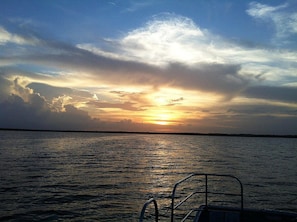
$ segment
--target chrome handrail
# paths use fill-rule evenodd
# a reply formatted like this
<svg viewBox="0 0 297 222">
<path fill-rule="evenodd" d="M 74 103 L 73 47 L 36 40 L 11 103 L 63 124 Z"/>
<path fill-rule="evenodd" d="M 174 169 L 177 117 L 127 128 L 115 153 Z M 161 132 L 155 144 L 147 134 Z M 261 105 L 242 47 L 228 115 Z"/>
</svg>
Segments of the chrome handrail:
<svg viewBox="0 0 297 222">
<path fill-rule="evenodd" d="M 175 183 L 174 187 L 172 191 L 171 200 L 171 222 L 174 222 L 174 211 L 182 205 L 193 196 L 196 194 L 204 194 L 204 205 L 207 210 L 208 204 L 208 194 L 226 195 L 239 196 L 240 196 L 240 209 L 242 213 L 243 211 L 243 186 L 240 180 L 236 177 L 232 175 L 222 174 L 215 174 L 197 173 L 193 173 Z M 238 183 L 240 187 L 240 193 L 218 192 L 209 191 L 208 188 L 208 178 L 211 177 L 226 177 L 231 178 L 238 182 Z M 204 191 L 195 191 L 189 194 L 183 199 L 178 203 L 175 206 L 175 194 L 178 186 L 182 183 L 195 176 L 202 177 L 204 177 Z M 143 206 L 139 220 L 139 222 L 143 222 L 144 217 L 147 206 L 153 203 L 154 204 L 155 212 L 155 221 L 158 222 L 159 213 L 158 208 L 157 201 L 153 198 L 152 198 L 145 202 Z M 197 211 L 197 208 L 196 210 L 190 209 L 190 210 L 182 220 L 183 221 L 184 221 L 190 216 L 192 212 Z"/>
<path fill-rule="evenodd" d="M 158 222 L 158 217 L 159 215 L 157 202 L 154 198 L 150 198 L 152 199 L 147 200 L 143 206 L 139 220 L 139 222 L 143 222 L 143 220 L 147 206 L 151 204 L 152 203 L 154 204 L 155 212 L 155 221 Z"/>
<path fill-rule="evenodd" d="M 208 189 L 208 177 L 227 177 L 235 179 L 239 184 L 240 186 L 240 194 L 234 194 L 236 193 L 229 194 L 231 193 L 227 193 L 221 192 L 223 193 L 216 193 L 219 194 L 232 195 L 239 196 L 241 197 L 241 201 L 240 205 L 241 213 L 243 210 L 243 186 L 240 180 L 236 177 L 232 175 L 220 174 L 213 174 L 197 173 L 193 173 L 182 179 L 175 184 L 172 192 L 171 199 L 171 222 L 175 221 L 174 220 L 174 210 L 181 206 L 182 205 L 195 194 L 198 193 L 204 193 L 205 197 L 205 205 L 207 208 L 208 204 L 208 194 L 213 192 L 209 192 Z M 179 185 L 184 182 L 193 177 L 195 176 L 200 176 L 204 177 L 205 181 L 204 188 L 205 188 L 204 192 L 194 192 L 190 194 L 183 199 L 177 204 L 175 205 L 174 203 L 176 190 L 178 186 Z M 189 215 L 189 213 L 188 213 L 183 220 L 185 220 Z"/>
</svg>

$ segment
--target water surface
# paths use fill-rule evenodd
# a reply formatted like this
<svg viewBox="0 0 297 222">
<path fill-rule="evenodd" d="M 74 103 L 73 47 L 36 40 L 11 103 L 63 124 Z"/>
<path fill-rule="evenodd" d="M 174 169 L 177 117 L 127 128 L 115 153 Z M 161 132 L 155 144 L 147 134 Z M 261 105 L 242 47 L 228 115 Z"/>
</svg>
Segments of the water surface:
<svg viewBox="0 0 297 222">
<path fill-rule="evenodd" d="M 162 216 L 167 213 L 170 200 L 170 193 L 175 182 L 192 172 L 233 174 L 241 179 L 244 185 L 245 198 L 244 203 L 246 207 L 297 211 L 297 139 L 283 138 L 225 137 L 180 135 L 120 134 L 86 133 L 34 132 L 0 131 L 0 220 L 15 221 L 63 221 L 137 221 L 143 202 L 150 197 L 156 197 L 160 206 Z M 167 221 L 164 216 L 162 220 Z"/>
</svg>

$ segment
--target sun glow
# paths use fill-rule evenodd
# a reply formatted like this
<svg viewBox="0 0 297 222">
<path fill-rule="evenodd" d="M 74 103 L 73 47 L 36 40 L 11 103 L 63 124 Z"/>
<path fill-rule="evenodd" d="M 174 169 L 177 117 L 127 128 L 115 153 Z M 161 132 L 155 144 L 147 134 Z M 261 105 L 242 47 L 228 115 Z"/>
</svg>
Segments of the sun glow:
<svg viewBox="0 0 297 222">
<path fill-rule="evenodd" d="M 146 122 L 153 124 L 160 125 L 173 125 L 177 122 L 179 118 L 173 113 L 169 111 L 159 110 L 154 110 L 156 111 L 151 111 L 149 115 L 147 117 Z"/>
<path fill-rule="evenodd" d="M 164 113 L 162 114 L 160 114 L 156 116 L 155 123 L 159 125 L 166 125 L 170 124 L 170 119 L 171 119 L 169 115 Z"/>
<path fill-rule="evenodd" d="M 154 92 L 149 95 L 148 96 L 148 100 L 150 104 L 150 109 L 147 110 L 147 114 L 144 121 L 148 123 L 163 126 L 170 126 L 174 125 L 178 122 L 180 122 L 182 111 L 181 113 L 180 107 L 184 101 L 182 100 L 184 100 L 182 96 L 183 95 L 181 91 L 174 89 L 164 87 L 166 88 L 159 88 L 158 91 Z"/>
</svg>

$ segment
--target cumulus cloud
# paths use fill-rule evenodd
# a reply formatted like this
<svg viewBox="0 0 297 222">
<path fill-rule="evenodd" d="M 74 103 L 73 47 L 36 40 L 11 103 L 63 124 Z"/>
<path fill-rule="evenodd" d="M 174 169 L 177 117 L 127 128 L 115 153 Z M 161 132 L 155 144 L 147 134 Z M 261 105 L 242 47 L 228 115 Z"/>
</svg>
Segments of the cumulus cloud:
<svg viewBox="0 0 297 222">
<path fill-rule="evenodd" d="M 82 129 L 80 130 L 96 129 L 98 123 L 94 124 L 95 122 L 87 113 L 77 109 L 73 106 L 69 105 L 65 106 L 66 109 L 65 112 L 52 112 L 46 105 L 45 101 L 40 97 L 36 95 L 32 95 L 30 102 L 25 102 L 21 97 L 14 95 L 10 96 L 9 100 L 0 103 L 1 108 L 0 113 L 0 128 L 37 129 L 44 129 L 67 130 L 73 130 Z"/>
<path fill-rule="evenodd" d="M 112 46 L 117 47 L 107 53 L 94 45 L 88 44 L 81 44 L 77 46 L 101 56 L 106 56 L 120 60 L 129 61 L 135 61 L 160 67 L 166 70 L 170 70 L 181 65 L 184 69 L 179 68 L 182 76 L 187 79 L 188 70 L 200 70 L 207 66 L 210 71 L 210 67 L 214 67 L 213 72 L 218 72 L 216 68 L 218 65 L 229 67 L 240 67 L 237 74 L 239 79 L 248 79 L 253 82 L 257 82 L 260 75 L 266 79 L 269 79 L 270 84 L 279 84 L 280 79 L 284 80 L 288 77 L 293 76 L 296 71 L 297 54 L 293 51 L 285 49 L 280 50 L 275 48 L 251 47 L 226 40 L 211 33 L 207 30 L 199 28 L 191 19 L 180 16 L 169 14 L 157 16 L 143 27 L 132 31 L 120 39 L 116 40 L 109 39 L 107 42 Z M 148 81 L 151 80 L 151 85 L 155 82 L 162 82 L 162 75 L 168 80 L 166 71 L 159 74 L 157 69 L 143 69 L 143 73 L 149 72 L 140 78 Z M 155 75 L 149 75 L 156 73 L 160 78 L 154 79 Z M 209 82 L 213 82 L 210 75 Z M 208 78 L 207 74 L 202 77 Z M 196 88 L 199 90 L 199 83 Z M 137 76 L 135 79 L 137 84 Z M 245 87 L 245 83 L 241 86 Z"/>
<path fill-rule="evenodd" d="M 52 108 L 53 104 L 38 93 L 36 93 L 30 88 L 22 85 L 25 81 L 20 78 L 16 78 L 11 82 L 1 77 L 0 82 L 3 95 L 5 95 L 5 99 L 0 100 L 0 128 L 13 128 L 36 129 L 55 129 L 64 130 L 87 129 L 94 129 L 97 125 L 93 119 L 85 112 L 80 110 L 71 105 L 63 105 L 63 110 L 53 110 Z"/>
<path fill-rule="evenodd" d="M 130 32 L 124 37 L 117 44 L 123 51 L 126 56 L 153 64 L 161 65 L 173 62 L 178 62 L 187 64 L 191 64 L 201 62 L 217 62 L 211 55 L 204 57 L 199 46 L 202 44 L 202 47 L 210 41 L 208 34 L 203 32 L 191 19 L 177 15 L 167 14 L 163 14 L 158 16 L 157 16 L 143 27 Z M 196 47 L 193 51 L 194 43 Z"/>
</svg>

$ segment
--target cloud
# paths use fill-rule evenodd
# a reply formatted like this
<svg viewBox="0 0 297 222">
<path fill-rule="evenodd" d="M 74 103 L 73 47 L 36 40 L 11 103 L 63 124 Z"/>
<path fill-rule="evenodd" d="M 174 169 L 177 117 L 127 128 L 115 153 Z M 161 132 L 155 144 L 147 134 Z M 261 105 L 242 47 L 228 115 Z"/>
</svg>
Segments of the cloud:
<svg viewBox="0 0 297 222">
<path fill-rule="evenodd" d="M 80 75 L 84 74 L 85 79 L 112 84 L 120 78 L 122 84 L 139 85 L 149 85 L 155 87 L 163 85 L 170 85 L 184 89 L 188 87 L 200 91 L 213 91 L 217 93 L 227 93 L 227 97 L 245 88 L 249 82 L 258 81 L 254 78 L 264 72 L 266 77 L 275 76 L 275 64 L 277 63 L 284 73 L 288 73 L 286 64 L 291 63 L 292 71 L 296 65 L 296 53 L 284 50 L 249 48 L 227 41 L 199 28 L 193 21 L 185 17 L 168 14 L 162 14 L 149 22 L 143 27 L 135 30 L 118 40 L 108 40 L 107 43 L 118 48 L 111 47 L 111 51 L 105 52 L 94 45 L 88 44 L 80 44 L 76 46 L 53 40 L 40 39 L 39 44 L 44 50 L 21 54 L 14 56 L 2 56 L 1 61 L 7 64 L 30 64 L 63 70 L 73 73 L 73 78 L 78 78 L 74 74 Z"/>
<path fill-rule="evenodd" d="M 196 61 L 194 65 L 184 64 L 176 59 L 168 57 L 167 62 L 165 66 L 160 66 L 153 64 L 147 63 L 147 59 L 142 58 L 133 61 L 129 55 L 121 59 L 117 59 L 96 54 L 85 49 L 75 47 L 64 43 L 52 41 L 47 41 L 43 39 L 38 42 L 48 49 L 39 53 L 14 56 L 2 56 L 2 60 L 9 64 L 31 64 L 49 67 L 60 68 L 73 71 L 87 72 L 88 77 L 94 80 L 101 81 L 108 83 L 113 83 L 120 78 L 122 84 L 139 85 L 149 85 L 154 87 L 158 87 L 164 85 L 186 89 L 191 89 L 225 94 L 229 97 L 236 92 L 247 83 L 246 79 L 238 74 L 241 66 L 230 64 L 216 64 Z M 177 33 L 174 32 L 168 35 L 168 44 L 178 35 L 182 41 L 186 41 L 194 37 L 191 35 L 198 36 L 203 35 L 200 30 L 192 30 L 186 25 L 192 23 L 189 19 L 184 19 L 181 24 L 177 23 Z M 179 30 L 179 28 L 188 30 L 190 37 L 182 37 L 183 30 Z M 157 33 L 166 23 L 153 28 Z M 171 20 L 167 26 L 174 25 Z M 128 51 L 130 43 L 127 43 L 126 48 Z M 146 49 L 144 52 L 148 52 Z"/>
<path fill-rule="evenodd" d="M 115 103 L 111 103 L 95 100 L 92 94 L 84 91 L 75 90 L 64 87 L 54 87 L 49 85 L 38 83 L 33 83 L 27 84 L 27 79 L 23 77 L 16 78 L 11 81 L 5 79 L 1 77 L 1 87 L 3 99 L 0 102 L 1 111 L 0 112 L 0 128 L 15 128 L 38 129 L 79 130 L 128 130 L 132 131 L 137 129 L 148 130 L 148 126 L 143 126 L 140 124 L 131 121 L 114 120 L 110 122 L 108 121 L 100 121 L 89 116 L 89 114 L 81 108 L 74 107 L 75 103 L 83 102 L 87 106 L 103 109 L 114 109 L 130 111 L 142 111 L 142 109 L 134 105 L 136 104 L 131 102 Z M 126 97 L 137 99 L 137 97 L 134 92 L 128 95 L 126 92 L 125 98 Z"/>
<path fill-rule="evenodd" d="M 100 101 L 91 101 L 86 104 L 91 105 L 101 109 L 114 109 L 114 108 L 122 110 L 135 111 L 144 111 L 145 109 L 135 107 L 135 104 L 130 102 L 118 103 L 98 102 Z"/>
<path fill-rule="evenodd" d="M 65 107 L 65 112 L 52 112 L 47 106 L 47 105 L 43 99 L 37 95 L 32 95 L 32 96 L 29 102 L 25 102 L 21 97 L 15 95 L 11 95 L 9 99 L 1 103 L 0 104 L 1 108 L 0 113 L 0 128 L 38 129 L 44 129 L 67 130 L 75 130 L 79 129 L 84 130 L 96 129 L 100 123 L 95 121 L 85 112 L 74 107 L 75 106 L 67 105 Z"/>
<path fill-rule="evenodd" d="M 163 110 L 173 113 L 187 113 L 184 118 L 185 124 L 175 131 L 186 131 L 191 129 L 196 131 L 222 129 L 228 125 L 233 132 L 240 128 L 240 122 L 250 130 L 254 118 L 269 123 L 269 119 L 280 123 L 277 118 L 284 118 L 285 110 L 293 114 L 287 117 L 293 120 L 294 111 L 290 108 L 296 104 L 296 90 L 297 54 L 294 50 L 244 45 L 215 35 L 207 30 L 200 27 L 190 19 L 185 17 L 166 13 L 157 16 L 143 26 L 125 34 L 117 39 L 108 39 L 103 43 L 84 43 L 73 45 L 47 37 L 43 37 L 30 32 L 25 35 L 18 33 L 11 33 L 2 27 L 0 34 L 0 43 L 3 48 L 10 48 L 10 53 L 0 52 L 0 85 L 1 127 L 13 127 L 18 125 L 43 129 L 47 127 L 54 129 L 94 129 L 99 130 L 140 129 L 144 130 L 153 129 L 152 125 L 136 123 L 131 120 L 146 111 L 152 116 L 156 113 L 161 115 Z M 271 14 L 278 13 L 287 7 L 286 5 L 272 8 L 256 4 L 250 6 L 256 10 L 248 12 L 253 16 L 263 18 L 266 14 L 271 20 Z M 250 110 L 233 105 L 240 100 L 249 101 Z M 166 101 L 156 105 L 158 96 L 163 96 Z M 257 106 L 259 101 L 265 101 L 269 106 Z M 264 113 L 266 117 L 258 117 L 257 113 Z M 212 104 L 222 104 L 218 109 Z M 277 104 L 282 103 L 284 108 L 280 109 Z M 251 117 L 244 117 L 246 113 L 251 113 Z M 15 109 L 25 111 L 19 114 Z M 275 111 L 269 114 L 268 109 Z M 176 90 L 174 95 L 170 89 Z M 204 113 L 200 110 L 210 110 Z M 200 124 L 200 128 L 193 124 Z"/>
<path fill-rule="evenodd" d="M 131 120 L 127 121 L 122 120 L 118 121 L 103 121 L 93 118 L 85 111 L 74 106 L 77 103 L 81 102 L 82 99 L 86 105 L 94 106 L 98 108 L 116 108 L 120 110 L 137 111 L 141 111 L 141 109 L 134 107 L 134 103 L 125 102 L 116 104 L 98 101 L 93 98 L 93 95 L 85 91 L 80 91 L 71 89 L 64 87 L 54 87 L 49 85 L 38 83 L 33 83 L 27 84 L 26 78 L 18 77 L 11 81 L 6 79 L 2 76 L 0 76 L 1 95 L 0 100 L 0 128 L 36 129 L 45 130 L 45 129 L 60 130 L 101 130 L 126 131 L 149 130 L 150 128 L 141 124 L 132 122 Z"/>
<path fill-rule="evenodd" d="M 41 82 L 43 77 L 47 81 L 60 80 L 61 85 L 66 82 L 76 84 L 75 79 L 79 79 L 91 87 L 99 82 L 110 87 L 117 85 L 127 86 L 150 87 L 157 89 L 164 86 L 169 87 L 217 94 L 226 100 L 239 96 L 251 95 L 250 90 L 253 86 L 257 85 L 260 77 L 262 82 L 269 80 L 272 86 L 282 81 L 283 84 L 292 84 L 292 79 L 297 69 L 297 55 L 294 51 L 259 48 L 250 48 L 233 43 L 216 36 L 207 31 L 200 28 L 189 18 L 166 13 L 156 16 L 143 27 L 136 29 L 119 39 L 110 39 L 106 42 L 111 50 L 106 52 L 92 44 L 80 44 L 76 46 L 62 42 L 34 36 L 33 34 L 27 34 L 34 39 L 38 39 L 35 50 L 21 51 L 16 55 L 1 57 L 1 61 L 6 64 L 26 64 L 63 70 L 53 78 L 40 74 L 32 73 L 31 77 Z M 60 87 L 59 90 L 47 89 L 45 84 L 38 86 L 34 83 L 43 96 L 56 97 L 58 92 L 65 90 L 64 94 L 70 96 L 75 101 L 72 90 Z M 261 5 L 257 5 L 259 16 L 276 11 L 286 6 L 268 9 Z M 252 10 L 250 14 L 257 15 Z M 254 94 L 261 98 L 261 94 Z M 11 36 L 19 34 L 7 34 Z M 49 93 L 56 93 L 54 96 Z M 62 74 L 67 72 L 72 74 Z M 61 96 L 61 100 L 66 98 Z"/>
<path fill-rule="evenodd" d="M 45 129 L 68 130 L 75 130 L 79 129 L 86 130 L 95 129 L 100 125 L 100 121 L 90 117 L 87 112 L 78 109 L 72 105 L 68 104 L 62 106 L 64 111 L 57 111 L 52 109 L 52 104 L 39 94 L 33 92 L 33 90 L 27 87 L 23 87 L 20 83 L 20 79 L 16 78 L 11 85 L 10 81 L 3 81 L 3 78 L 1 77 L 0 85 L 5 86 L 6 90 L 5 92 L 1 86 L 1 88 L 6 95 L 5 100 L 0 101 L 0 128 L 12 128 L 35 129 Z"/>
<path fill-rule="evenodd" d="M 67 95 L 71 96 L 73 93 L 73 89 L 72 89 L 65 87 L 56 87 L 48 85 L 49 84 L 39 83 L 34 82 L 29 84 L 28 83 L 27 87 L 34 90 L 34 92 L 37 92 L 42 95 L 49 100 L 51 100 L 55 98 L 63 95 Z"/>
<path fill-rule="evenodd" d="M 9 92 L 12 84 L 10 81 L 4 78 L 0 75 L 0 102 L 7 99 L 9 95 L 8 94 L 7 92 Z"/>
<path fill-rule="evenodd" d="M 1 94 L 5 99 L 0 100 L 0 128 L 15 128 L 38 129 L 82 129 L 90 127 L 94 125 L 91 117 L 87 113 L 80 110 L 71 105 L 65 105 L 64 108 L 65 112 L 55 112 L 52 108 L 51 101 L 46 100 L 46 98 L 35 92 L 31 88 L 24 86 L 26 84 L 26 80 L 21 78 L 15 78 L 12 82 L 0 76 L 1 90 L 2 90 Z M 83 124 L 82 124 L 84 120 L 85 127 Z M 74 126 L 78 127 L 80 128 L 75 128 Z"/>
<path fill-rule="evenodd" d="M 150 21 L 143 27 L 134 30 L 117 40 L 108 39 L 106 43 L 116 47 L 110 49 L 107 53 L 94 45 L 88 44 L 81 44 L 77 47 L 93 52 L 94 54 L 125 61 L 133 61 L 161 68 L 166 71 L 159 73 L 157 69 L 147 69 L 148 74 L 146 76 L 146 69 L 143 70 L 141 78 L 151 84 L 158 82 L 163 84 L 162 77 L 164 76 L 168 81 L 167 71 L 177 67 L 180 70 L 182 78 L 187 79 L 188 74 L 195 70 L 199 71 L 207 66 L 210 73 L 212 71 L 210 67 L 214 67 L 213 73 L 218 71 L 216 67 L 221 66 L 237 68 L 237 77 L 246 83 L 241 85 L 245 88 L 248 81 L 257 83 L 259 75 L 269 80 L 271 84 L 279 84 L 279 80 L 284 81 L 288 78 L 293 77 L 297 66 L 297 53 L 289 49 L 278 49 L 266 47 L 240 45 L 238 42 L 232 42 L 217 36 L 204 29 L 199 28 L 191 19 L 176 15 L 170 14 L 161 14 Z M 200 78 L 208 78 L 207 75 L 196 75 Z M 213 83 L 212 76 L 210 75 L 209 83 Z M 199 83 L 196 90 L 204 90 L 199 88 Z M 157 74 L 160 78 L 154 79 Z M 137 77 L 133 79 L 137 81 Z"/>
<path fill-rule="evenodd" d="M 268 100 L 272 100 L 282 102 L 286 102 L 296 104 L 297 102 L 297 96 L 296 98 L 297 92 L 297 88 L 295 87 L 274 86 L 273 86 L 254 86 L 247 88 L 243 93 L 246 97 L 253 98 L 263 99 Z"/>
<path fill-rule="evenodd" d="M 256 104 L 252 104 L 252 105 L 248 103 L 246 104 L 234 104 L 230 105 L 228 111 L 227 109 L 227 114 L 234 115 L 238 116 L 238 115 L 254 117 L 255 116 L 264 116 L 285 117 L 293 117 L 297 118 L 296 113 L 297 115 L 297 111 L 296 107 L 292 106 L 291 107 L 284 105 L 280 103 L 271 103 L 263 102 L 263 101 Z"/>
<path fill-rule="evenodd" d="M 285 4 L 277 6 L 276 7 L 270 6 L 256 2 L 252 2 L 249 4 L 250 8 L 247 11 L 248 14 L 255 17 L 262 18 L 267 17 L 271 17 L 272 14 L 280 10 L 281 9 L 288 7 L 288 4 Z"/>
<path fill-rule="evenodd" d="M 216 62 L 215 58 L 209 54 L 206 59 L 199 46 L 202 45 L 202 47 L 210 42 L 210 40 L 207 32 L 204 33 L 191 19 L 174 14 L 164 13 L 156 16 L 143 27 L 134 30 L 130 32 L 115 44 L 124 52 L 125 56 L 138 60 L 145 61 L 150 64 L 154 64 L 161 65 L 173 62 L 178 62 L 188 64 L 192 64 L 196 62 Z M 195 49 L 191 48 L 195 45 Z"/>
<path fill-rule="evenodd" d="M 5 82 L 10 86 L 8 88 L 13 89 L 16 94 L 8 95 L 8 98 L 0 103 L 0 128 L 19 128 L 73 130 L 91 130 L 140 131 L 169 130 L 169 128 L 155 127 L 153 125 L 136 123 L 128 119 L 110 122 L 91 118 L 88 113 L 69 104 L 63 104 L 64 110 L 53 110 L 49 102 L 46 98 L 35 92 L 30 88 L 22 87 L 20 80 L 15 80 L 12 85 L 9 81 Z M 262 104 L 256 105 L 252 103 L 244 105 L 242 104 L 238 105 L 231 103 L 226 106 L 223 104 L 217 104 L 218 108 L 207 107 L 212 110 L 205 118 L 196 119 L 194 114 L 188 115 L 188 118 L 184 120 L 184 123 L 177 126 L 170 126 L 170 131 L 199 132 L 221 132 L 220 128 L 226 133 L 268 133 L 291 134 L 296 130 L 297 125 L 292 123 L 296 122 L 296 106 L 289 107 L 284 104 L 280 105 L 268 104 L 264 100 Z M 140 110 L 136 107 L 136 103 L 115 103 L 99 102 L 94 100 L 89 104 L 104 109 L 115 108 L 121 110 L 133 111 L 134 115 Z M 123 97 L 120 98 L 140 98 L 133 93 L 113 92 Z M 256 92 L 260 94 L 264 93 L 263 98 L 269 98 L 270 94 L 264 95 L 267 88 L 263 87 L 262 91 Z M 173 103 L 181 102 L 185 99 L 181 97 L 172 100 Z M 67 90 L 60 89 L 56 87 L 52 88 L 65 93 Z M 293 101 L 295 93 L 287 91 L 291 96 Z M 255 127 L 261 120 L 261 126 Z M 4 81 L 0 81 L 4 87 Z M 25 101 L 22 97 L 27 98 Z M 280 97 L 277 99 L 284 99 Z M 226 107 L 229 107 L 227 111 Z"/>
<path fill-rule="evenodd" d="M 0 28 L 0 45 L 3 45 L 9 43 L 14 43 L 20 45 L 34 45 L 38 43 L 39 42 L 38 39 L 32 36 L 26 35 L 17 34 L 13 34 L 9 32 L 4 28 L 1 25 Z"/>
<path fill-rule="evenodd" d="M 290 11 L 290 7 L 294 8 L 294 4 L 292 7 L 289 3 L 285 3 L 281 5 L 277 6 L 271 6 L 263 4 L 256 2 L 252 2 L 249 4 L 249 8 L 247 11 L 248 14 L 253 17 L 257 19 L 262 20 L 267 22 L 271 22 L 274 26 L 276 31 L 276 36 L 275 43 L 282 44 L 283 44 L 284 39 L 286 39 L 291 36 L 295 36 L 296 39 L 297 31 L 297 15 L 296 11 Z M 282 40 L 282 43 L 279 43 L 279 40 Z"/>
</svg>

